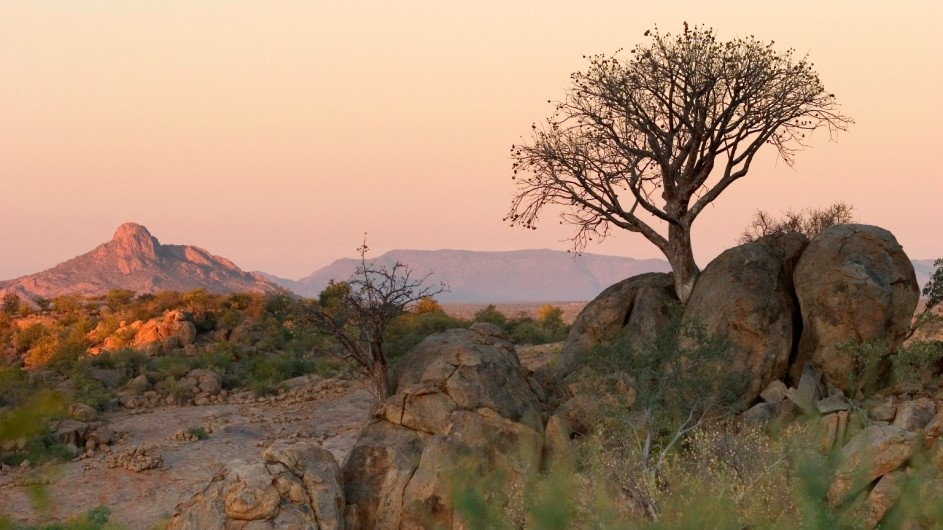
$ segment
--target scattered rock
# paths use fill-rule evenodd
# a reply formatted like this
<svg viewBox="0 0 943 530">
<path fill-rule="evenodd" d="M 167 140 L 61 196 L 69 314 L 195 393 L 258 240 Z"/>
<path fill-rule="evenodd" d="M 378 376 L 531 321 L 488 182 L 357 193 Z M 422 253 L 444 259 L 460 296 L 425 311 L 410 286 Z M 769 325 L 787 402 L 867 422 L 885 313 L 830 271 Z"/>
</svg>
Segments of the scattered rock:
<svg viewBox="0 0 943 530">
<path fill-rule="evenodd" d="M 837 507 L 856 494 L 876 479 L 898 468 L 912 456 L 917 444 L 917 435 L 888 424 L 887 426 L 871 426 L 864 429 L 850 440 L 840 451 L 841 462 L 827 493 L 827 498 L 832 507 Z"/>
<path fill-rule="evenodd" d="M 931 400 L 927 398 L 921 398 L 916 400 L 903 402 L 898 405 L 896 414 L 892 424 L 897 427 L 903 430 L 914 431 L 924 429 L 934 418 L 937 411 L 935 403 Z"/>
<path fill-rule="evenodd" d="M 818 410 L 815 403 L 822 397 L 821 378 L 821 372 L 815 364 L 807 362 L 803 368 L 798 387 L 787 392 L 787 398 L 794 402 L 804 413 L 812 415 L 818 415 Z"/>
<path fill-rule="evenodd" d="M 90 427 L 89 423 L 73 420 L 62 420 L 52 426 L 50 430 L 52 436 L 56 443 L 64 445 L 84 446 L 84 442 L 86 435 L 89 431 Z"/>
<path fill-rule="evenodd" d="M 741 415 L 742 420 L 748 424 L 758 426 L 763 426 L 769 423 L 773 417 L 777 409 L 777 405 L 764 402 L 756 404 Z"/>
<path fill-rule="evenodd" d="M 773 380 L 760 395 L 761 399 L 767 403 L 772 404 L 777 404 L 785 399 L 787 394 L 787 386 L 780 380 Z"/>
<path fill-rule="evenodd" d="M 200 530 L 208 528 L 278 528 L 325 530 L 343 530 L 345 526 L 343 515 L 344 499 L 340 479 L 340 468 L 329 451 L 316 447 L 296 448 L 282 444 L 277 444 L 263 451 L 263 462 L 251 463 L 236 460 L 221 469 L 204 489 L 187 501 L 178 505 L 166 530 Z"/>
<path fill-rule="evenodd" d="M 219 375 L 212 371 L 207 369 L 194 369 L 188 373 L 184 380 L 190 383 L 194 388 L 196 394 L 204 393 L 210 395 L 217 395 L 222 389 L 221 381 Z"/>
<path fill-rule="evenodd" d="M 828 414 L 839 411 L 846 411 L 851 409 L 851 406 L 845 397 L 844 394 L 839 391 L 826 398 L 818 400 L 816 403 L 816 408 L 820 414 Z"/>
<path fill-rule="evenodd" d="M 72 419 L 84 422 L 94 422 L 98 417 L 98 411 L 91 406 L 79 403 L 70 405 L 69 412 Z"/>
<path fill-rule="evenodd" d="M 875 403 L 868 407 L 868 416 L 875 421 L 882 421 L 889 422 L 894 420 L 897 410 L 897 404 L 890 400 L 883 402 Z"/>
<path fill-rule="evenodd" d="M 836 413 L 827 415 L 819 418 L 819 424 L 821 432 L 821 437 L 819 445 L 820 452 L 824 454 L 829 453 L 834 447 L 841 447 L 845 440 L 848 426 L 848 412 L 843 410 Z"/>
<path fill-rule="evenodd" d="M 125 386 L 127 390 L 135 394 L 142 394 L 151 388 L 150 382 L 146 376 L 142 374 L 130 380 Z"/>
<path fill-rule="evenodd" d="M 119 453 L 111 453 L 106 456 L 105 461 L 108 468 L 122 468 L 137 472 L 141 472 L 146 470 L 159 468 L 163 463 L 162 458 L 158 455 L 152 454 L 151 449 L 144 445 L 140 445 L 132 449 L 126 449 Z"/>
<path fill-rule="evenodd" d="M 901 470 L 897 470 L 884 475 L 870 492 L 867 497 L 866 501 L 867 511 L 863 519 L 864 528 L 869 530 L 875 528 L 880 522 L 889 509 L 895 504 L 902 494 L 903 487 L 903 483 L 906 478 L 906 473 Z"/>
</svg>

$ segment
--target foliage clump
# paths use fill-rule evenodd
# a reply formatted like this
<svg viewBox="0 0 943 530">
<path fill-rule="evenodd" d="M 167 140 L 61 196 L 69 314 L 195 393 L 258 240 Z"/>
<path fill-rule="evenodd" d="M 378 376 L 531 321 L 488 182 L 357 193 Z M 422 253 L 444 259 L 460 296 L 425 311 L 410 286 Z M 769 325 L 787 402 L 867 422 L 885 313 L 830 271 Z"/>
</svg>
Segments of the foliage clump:
<svg viewBox="0 0 943 530">
<path fill-rule="evenodd" d="M 751 223 L 741 235 L 738 242 L 742 244 L 754 241 L 766 236 L 794 233 L 804 234 L 810 240 L 827 227 L 839 224 L 854 223 L 853 207 L 843 202 L 835 202 L 827 207 L 819 209 L 815 208 L 796 211 L 790 210 L 784 212 L 780 218 L 775 218 L 764 210 L 757 210 Z"/>
</svg>

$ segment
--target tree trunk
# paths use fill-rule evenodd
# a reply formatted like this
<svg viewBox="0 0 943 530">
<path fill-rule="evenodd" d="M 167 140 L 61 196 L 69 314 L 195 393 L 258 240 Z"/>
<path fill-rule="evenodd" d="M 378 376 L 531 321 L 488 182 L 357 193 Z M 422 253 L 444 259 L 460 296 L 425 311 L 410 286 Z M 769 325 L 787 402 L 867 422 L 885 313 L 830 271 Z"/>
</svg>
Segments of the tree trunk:
<svg viewBox="0 0 943 530">
<path fill-rule="evenodd" d="M 700 273 L 699 269 L 694 260 L 691 242 L 690 228 L 669 224 L 669 232 L 668 245 L 666 256 L 671 265 L 674 278 L 676 293 L 682 304 L 686 303 L 691 294 L 695 283 Z"/>
<path fill-rule="evenodd" d="M 371 343 L 370 348 L 371 348 L 372 364 L 370 372 L 371 379 L 374 387 L 374 394 L 377 402 L 384 402 L 390 395 L 390 389 L 388 367 L 385 356 L 382 350 L 382 343 L 378 344 Z"/>
</svg>

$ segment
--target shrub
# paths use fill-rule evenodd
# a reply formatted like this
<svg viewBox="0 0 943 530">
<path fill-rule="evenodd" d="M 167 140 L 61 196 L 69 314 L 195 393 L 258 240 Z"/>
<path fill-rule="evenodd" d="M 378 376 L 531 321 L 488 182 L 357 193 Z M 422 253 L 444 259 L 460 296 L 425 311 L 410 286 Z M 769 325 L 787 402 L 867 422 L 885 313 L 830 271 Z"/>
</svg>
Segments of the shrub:
<svg viewBox="0 0 943 530">
<path fill-rule="evenodd" d="M 507 323 L 507 317 L 497 309 L 495 305 L 491 304 L 482 309 L 476 311 L 473 317 L 473 321 L 478 322 L 485 322 L 494 324 L 503 328 Z"/>
<path fill-rule="evenodd" d="M 43 338 L 49 334 L 49 330 L 41 324 L 36 323 L 28 326 L 15 333 L 13 337 L 13 343 L 16 353 L 24 353 L 37 344 Z"/>
<path fill-rule="evenodd" d="M 712 419 L 729 415 L 740 407 L 745 378 L 726 369 L 725 362 L 727 345 L 723 340 L 708 336 L 701 326 L 682 328 L 680 311 L 674 311 L 667 326 L 657 330 L 654 339 L 648 343 L 638 344 L 632 337 L 622 336 L 610 343 L 596 347 L 591 358 L 592 367 L 603 375 L 619 371 L 629 376 L 636 391 L 636 399 L 633 412 L 622 409 L 614 411 L 620 418 L 616 421 L 634 431 L 641 445 L 641 468 L 657 470 L 685 435 Z"/>
<path fill-rule="evenodd" d="M 865 396 L 870 395 L 887 383 L 894 385 L 901 391 L 912 392 L 921 388 L 936 371 L 936 365 L 943 357 L 943 343 L 932 341 L 916 341 L 898 348 L 896 352 L 890 353 L 885 341 L 876 340 L 867 342 L 851 341 L 836 345 L 838 350 L 852 356 L 853 366 L 850 382 L 853 389 Z"/>
<path fill-rule="evenodd" d="M 439 309 L 435 311 L 426 311 L 419 313 L 408 313 L 400 316 L 391 323 L 387 330 L 387 337 L 384 342 L 387 349 L 387 355 L 392 359 L 398 358 L 417 345 L 428 336 L 449 329 L 467 327 L 468 322 L 451 317 Z"/>
<path fill-rule="evenodd" d="M 514 326 L 510 334 L 512 340 L 517 344 L 544 344 L 553 341 L 554 336 L 552 332 L 532 322 L 524 322 Z"/>
<path fill-rule="evenodd" d="M 206 430 L 202 427 L 191 427 L 186 430 L 186 433 L 195 437 L 199 440 L 205 440 L 209 438 L 209 435 Z"/>
<path fill-rule="evenodd" d="M 0 408 L 7 407 L 16 407 L 23 403 L 32 393 L 32 389 L 26 373 L 17 365 L 13 365 L 5 368 L 0 369 Z"/>
</svg>

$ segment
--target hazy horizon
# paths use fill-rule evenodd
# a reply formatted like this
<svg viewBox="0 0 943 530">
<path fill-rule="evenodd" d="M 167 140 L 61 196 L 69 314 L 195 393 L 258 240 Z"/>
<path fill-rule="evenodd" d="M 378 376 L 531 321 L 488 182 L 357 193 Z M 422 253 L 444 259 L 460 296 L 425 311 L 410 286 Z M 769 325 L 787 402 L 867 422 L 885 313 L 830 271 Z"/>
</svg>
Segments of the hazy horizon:
<svg viewBox="0 0 943 530">
<path fill-rule="evenodd" d="M 788 4 L 591 2 L 579 5 L 561 2 L 447 4 L 417 1 L 371 5 L 276 2 L 240 4 L 170 0 L 158 3 L 33 1 L 9 0 L 0 4 L 0 109 L 0 175 L 5 199 L 0 210 L 0 280 L 43 271 L 108 241 L 118 225 L 131 220 L 147 227 L 162 243 L 197 245 L 242 267 L 296 280 L 339 258 L 353 257 L 365 231 L 374 256 L 392 249 L 444 249 L 471 250 L 568 249 L 571 230 L 546 214 L 537 231 L 509 228 L 503 220 L 513 193 L 509 147 L 552 110 L 547 101 L 561 98 L 573 72 L 587 65 L 582 56 L 633 47 L 656 24 L 663 32 L 679 32 L 684 21 L 715 27 L 721 40 L 748 34 L 810 56 L 826 87 L 857 123 L 833 142 L 818 133 L 791 169 L 768 154 L 700 216 L 694 226 L 694 251 L 700 266 L 733 244 L 758 208 L 774 214 L 841 201 L 854 205 L 857 220 L 891 230 L 912 260 L 943 257 L 942 171 L 934 161 L 943 106 L 937 92 L 943 81 L 943 37 L 936 26 L 943 17 L 943 5 L 913 0 L 892 5 L 801 1 Z M 663 256 L 638 234 L 618 233 L 603 244 L 587 246 L 584 252 L 644 259 Z"/>
</svg>

